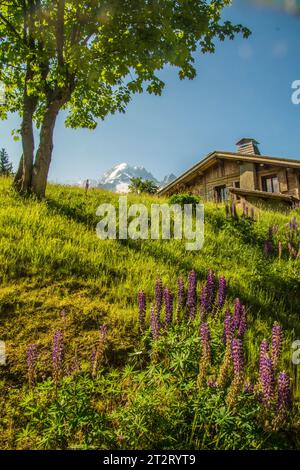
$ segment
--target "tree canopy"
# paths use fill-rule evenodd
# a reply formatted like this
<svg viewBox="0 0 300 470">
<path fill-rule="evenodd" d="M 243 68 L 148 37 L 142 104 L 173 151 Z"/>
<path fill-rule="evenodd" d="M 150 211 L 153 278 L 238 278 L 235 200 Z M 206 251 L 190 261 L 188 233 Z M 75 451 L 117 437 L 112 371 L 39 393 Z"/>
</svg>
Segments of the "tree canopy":
<svg viewBox="0 0 300 470">
<path fill-rule="evenodd" d="M 132 177 L 131 180 L 129 187 L 130 192 L 139 193 L 143 193 L 154 194 L 158 191 L 158 187 L 153 181 L 148 179 L 144 180 L 142 178 L 138 177 Z"/>
<path fill-rule="evenodd" d="M 109 113 L 124 112 L 133 94 L 145 90 L 160 95 L 165 85 L 156 73 L 167 64 L 177 67 L 181 78 L 193 79 L 196 74 L 194 63 L 197 47 L 203 53 L 214 52 L 216 40 L 233 39 L 236 33 L 242 33 L 246 38 L 250 31 L 241 25 L 233 25 L 230 21 L 221 22 L 222 9 L 230 4 L 229 0 L 49 0 L 0 0 L 0 80 L 4 82 L 6 90 L 6 103 L 0 107 L 0 117 L 5 119 L 8 112 L 18 112 L 22 119 L 21 129 L 23 156 L 16 176 L 15 187 L 22 192 L 31 190 L 39 196 L 44 195 L 53 146 L 53 131 L 57 115 L 61 109 L 67 109 L 66 125 L 75 128 L 80 127 L 95 128 L 99 119 L 104 119 Z M 40 128 L 39 146 L 34 156 L 33 123 Z"/>
</svg>

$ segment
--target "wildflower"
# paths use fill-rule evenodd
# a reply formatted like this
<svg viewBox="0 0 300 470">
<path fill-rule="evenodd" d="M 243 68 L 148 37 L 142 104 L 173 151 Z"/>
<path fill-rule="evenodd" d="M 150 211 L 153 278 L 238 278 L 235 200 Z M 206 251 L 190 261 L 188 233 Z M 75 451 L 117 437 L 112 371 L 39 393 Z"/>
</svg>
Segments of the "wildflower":
<svg viewBox="0 0 300 470">
<path fill-rule="evenodd" d="M 153 339 L 156 340 L 160 337 L 160 324 L 158 318 L 154 309 L 153 306 L 151 306 L 150 311 L 150 323 L 152 335 Z"/>
<path fill-rule="evenodd" d="M 95 352 L 93 352 L 92 359 L 92 375 L 94 376 L 96 375 L 99 363 L 103 360 L 107 339 L 108 329 L 108 325 L 104 324 L 100 326 L 99 333 L 99 337 L 97 345 L 95 349 Z"/>
<path fill-rule="evenodd" d="M 291 403 L 290 375 L 285 372 L 280 372 L 278 378 L 278 396 L 277 409 L 279 413 L 286 412 L 289 407 L 290 407 Z"/>
<path fill-rule="evenodd" d="M 274 380 L 274 372 L 273 363 L 268 353 L 263 353 L 261 347 L 261 352 L 259 368 L 259 377 L 261 396 L 262 401 L 265 406 L 268 407 L 271 405 L 274 399 L 274 389 L 275 385 Z"/>
<path fill-rule="evenodd" d="M 62 375 L 63 370 L 64 354 L 64 348 L 63 335 L 61 330 L 56 330 L 53 337 L 53 345 L 52 356 L 53 372 L 54 382 L 57 384 Z"/>
<path fill-rule="evenodd" d="M 282 346 L 283 335 L 282 328 L 279 324 L 275 322 L 272 329 L 272 359 L 274 368 L 276 369 L 276 367 L 280 358 L 280 357 Z"/>
<path fill-rule="evenodd" d="M 248 381 L 245 385 L 245 393 L 248 395 L 252 395 L 254 392 L 254 385 L 249 382 Z"/>
<path fill-rule="evenodd" d="M 195 271 L 191 271 L 189 274 L 188 279 L 188 293 L 187 304 L 189 312 L 189 316 L 192 320 L 195 316 L 196 310 L 196 282 L 197 278 L 196 273 Z"/>
<path fill-rule="evenodd" d="M 162 282 L 160 278 L 158 278 L 156 282 L 155 291 L 156 309 L 156 314 L 159 320 L 161 311 L 163 300 L 163 287 Z"/>
<path fill-rule="evenodd" d="M 145 293 L 141 290 L 139 290 L 138 295 L 138 308 L 139 316 L 138 314 L 139 327 L 140 331 L 143 331 L 145 325 L 146 307 L 146 297 Z"/>
<path fill-rule="evenodd" d="M 233 324 L 233 328 L 237 330 L 238 330 L 240 324 L 241 318 L 243 311 L 243 306 L 239 298 L 236 298 L 234 302 L 234 307 Z"/>
<path fill-rule="evenodd" d="M 226 218 L 230 217 L 229 216 L 229 207 L 226 203 L 225 206 L 225 210 Z"/>
<path fill-rule="evenodd" d="M 240 319 L 238 330 L 238 336 L 243 337 L 247 329 L 247 314 L 246 309 L 244 305 L 242 305 L 242 309 Z"/>
<path fill-rule="evenodd" d="M 164 294 L 165 312 L 165 325 L 168 326 L 171 322 L 172 324 L 173 310 L 173 297 L 171 293 L 168 288 L 165 288 L 164 291 L 163 296 Z"/>
<path fill-rule="evenodd" d="M 280 240 L 278 243 L 278 256 L 280 260 L 282 256 L 282 243 Z"/>
<path fill-rule="evenodd" d="M 210 336 L 210 332 L 207 323 L 202 323 L 200 327 L 201 350 L 201 354 L 199 366 L 199 372 L 197 380 L 198 386 L 202 387 L 205 383 L 205 378 L 207 374 L 207 371 L 211 361 L 211 353 Z"/>
<path fill-rule="evenodd" d="M 208 387 L 213 388 L 217 388 L 218 384 L 217 386 L 217 382 L 211 379 L 208 379 L 207 383 Z"/>
<path fill-rule="evenodd" d="M 204 357 L 208 359 L 210 362 L 211 356 L 210 336 L 210 333 L 209 328 L 207 324 L 208 323 L 202 323 L 200 327 L 200 334 L 202 349 L 202 357 Z"/>
<path fill-rule="evenodd" d="M 212 270 L 211 269 L 208 271 L 207 280 L 207 286 L 210 296 L 211 301 L 212 301 L 214 292 L 216 285 L 216 277 Z"/>
<path fill-rule="evenodd" d="M 246 210 L 246 217 L 248 217 L 249 213 L 249 209 L 247 205 Z"/>
<path fill-rule="evenodd" d="M 236 398 L 242 387 L 244 379 L 244 357 L 243 344 L 241 339 L 234 338 L 231 343 L 231 355 L 232 359 L 234 376 L 227 398 L 227 403 L 230 405 L 235 404 Z"/>
<path fill-rule="evenodd" d="M 241 340 L 239 339 L 234 338 L 232 341 L 232 355 L 234 374 L 236 376 L 241 376 L 243 372 L 244 361 L 243 350 L 243 345 Z"/>
<path fill-rule="evenodd" d="M 224 324 L 224 330 L 223 339 L 225 343 L 226 343 L 232 339 L 233 327 L 233 319 L 230 311 L 229 308 L 227 308 L 225 313 Z"/>
<path fill-rule="evenodd" d="M 28 346 L 27 353 L 27 359 L 28 375 L 29 387 L 31 388 L 34 382 L 35 377 L 35 373 L 37 361 L 38 353 L 36 344 L 31 344 Z"/>
<path fill-rule="evenodd" d="M 219 308 L 221 308 L 224 306 L 226 298 L 226 280 L 224 276 L 220 276 L 219 283 L 218 302 L 217 300 Z"/>
<path fill-rule="evenodd" d="M 210 305 L 209 292 L 207 286 L 207 284 L 206 284 L 202 287 L 200 297 L 200 317 L 202 322 L 205 321 L 206 315 L 209 309 Z"/>
<path fill-rule="evenodd" d="M 184 282 L 182 278 L 178 278 L 177 283 L 177 311 L 176 309 L 177 317 L 177 321 L 180 322 L 180 315 L 183 308 L 185 297 L 185 293 Z"/>
</svg>

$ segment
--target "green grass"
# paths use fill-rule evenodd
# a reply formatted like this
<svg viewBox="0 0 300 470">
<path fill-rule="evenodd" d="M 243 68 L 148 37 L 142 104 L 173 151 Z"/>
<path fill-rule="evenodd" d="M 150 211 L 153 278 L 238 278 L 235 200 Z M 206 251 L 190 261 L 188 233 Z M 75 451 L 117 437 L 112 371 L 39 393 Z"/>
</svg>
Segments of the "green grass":
<svg viewBox="0 0 300 470">
<path fill-rule="evenodd" d="M 39 347 L 38 382 L 51 375 L 51 345 L 53 332 L 62 326 L 61 310 L 66 312 L 65 336 L 68 346 L 66 353 L 70 362 L 76 353 L 87 370 L 93 347 L 98 337 L 99 324 L 109 324 L 109 334 L 105 363 L 108 374 L 100 388 L 121 380 L 132 352 L 139 348 L 136 299 L 138 289 L 144 290 L 149 300 L 153 298 L 153 289 L 156 278 L 160 276 L 165 284 L 174 290 L 178 275 L 186 277 L 191 268 L 197 272 L 200 283 L 205 280 L 208 269 L 212 268 L 217 276 L 224 275 L 229 282 L 229 302 L 239 296 L 249 310 L 250 328 L 247 334 L 249 370 L 257 360 L 258 344 L 265 336 L 269 337 L 272 324 L 277 320 L 285 329 L 285 349 L 282 365 L 290 370 L 291 342 L 300 337 L 300 261 L 289 257 L 285 250 L 281 260 L 275 255 L 266 258 L 263 249 L 270 225 L 278 224 L 280 231 L 276 237 L 285 237 L 285 225 L 294 214 L 300 222 L 299 209 L 288 214 L 257 210 L 255 222 L 241 218 L 237 221 L 226 220 L 224 206 L 212 204 L 205 204 L 205 244 L 201 251 L 187 252 L 182 241 L 101 241 L 96 237 L 95 228 L 98 221 L 95 210 L 103 202 L 118 203 L 118 195 L 100 190 L 91 190 L 86 198 L 83 189 L 49 185 L 45 202 L 19 198 L 12 190 L 10 179 L 1 178 L 0 186 L 0 338 L 6 342 L 8 361 L 6 366 L 0 367 L 0 377 L 3 389 L 11 398 L 1 408 L 6 417 L 0 440 L 0 447 L 69 447 L 84 441 L 83 447 L 94 447 L 96 438 L 89 443 L 79 436 L 75 441 L 64 436 L 60 442 L 52 439 L 41 442 L 31 434 L 27 437 L 23 435 L 28 424 L 21 409 L 14 411 L 14 406 L 26 393 L 26 350 L 29 343 L 37 343 Z M 157 432 L 150 442 L 146 439 L 142 447 L 155 445 L 165 448 L 186 443 L 187 436 L 172 443 L 159 437 L 161 422 Z M 162 200 L 154 197 L 129 195 L 128 202 L 150 204 Z M 213 448 L 205 436 L 205 446 L 199 437 L 195 447 Z M 171 401 L 175 407 L 176 394 L 183 383 L 178 379 Z M 235 445 L 220 440 L 218 448 L 231 448 Z M 126 417 L 122 415 L 116 418 L 123 432 L 126 426 L 120 424 Z M 117 445 L 111 436 L 102 446 Z M 133 373 L 132 381 L 146 381 L 143 377 Z M 139 374 L 147 374 L 146 365 L 139 365 Z M 87 378 L 81 377 L 84 389 L 95 386 L 85 382 Z M 44 406 L 43 390 L 35 391 Z M 139 444 L 128 437 L 127 448 Z M 297 381 L 294 381 L 295 394 L 299 394 Z M 255 447 L 245 439 L 246 447 Z M 145 427 L 144 434 L 150 427 L 149 422 Z M 193 419 L 184 414 L 183 420 Z M 70 392 L 68 383 L 63 387 Z M 134 386 L 127 395 L 133 394 Z M 153 377 L 160 372 L 155 369 Z M 134 405 L 132 413 L 138 412 Z"/>
</svg>

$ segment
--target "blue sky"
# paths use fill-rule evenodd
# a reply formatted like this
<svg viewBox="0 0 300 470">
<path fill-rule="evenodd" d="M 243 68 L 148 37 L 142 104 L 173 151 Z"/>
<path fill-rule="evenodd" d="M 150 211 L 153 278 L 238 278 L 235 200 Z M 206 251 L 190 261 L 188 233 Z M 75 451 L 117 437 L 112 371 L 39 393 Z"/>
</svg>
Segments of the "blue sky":
<svg viewBox="0 0 300 470">
<path fill-rule="evenodd" d="M 167 67 L 160 75 L 167 85 L 161 98 L 145 94 L 135 96 L 129 106 L 125 115 L 110 116 L 93 131 L 65 129 L 63 115 L 59 117 L 55 131 L 53 157 L 49 177 L 51 181 L 68 182 L 86 178 L 98 178 L 105 170 L 118 163 L 125 162 L 134 165 L 143 165 L 159 179 L 172 172 L 178 175 L 212 150 L 235 151 L 235 142 L 242 137 L 255 137 L 261 144 L 261 153 L 300 159 L 299 139 L 300 121 L 300 106 L 293 105 L 291 99 L 293 80 L 300 80 L 300 17 L 286 12 L 240 0 L 236 0 L 233 6 L 225 9 L 224 18 L 246 25 L 252 30 L 252 37 L 247 40 L 240 38 L 220 43 L 214 55 L 198 56 L 197 61 L 198 77 L 193 81 L 179 81 L 177 70 Z M 16 167 L 21 153 L 21 142 L 14 142 L 10 134 L 12 129 L 19 127 L 19 117 L 11 116 L 7 122 L 0 122 L 0 147 L 5 147 Z"/>
</svg>

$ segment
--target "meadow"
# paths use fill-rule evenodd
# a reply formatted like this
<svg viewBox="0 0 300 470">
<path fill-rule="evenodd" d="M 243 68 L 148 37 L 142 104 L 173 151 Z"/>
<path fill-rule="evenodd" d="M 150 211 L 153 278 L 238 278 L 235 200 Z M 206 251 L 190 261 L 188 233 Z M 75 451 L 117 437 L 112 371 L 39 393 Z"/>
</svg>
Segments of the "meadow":
<svg viewBox="0 0 300 470">
<path fill-rule="evenodd" d="M 7 364 L 0 367 L 0 449 L 280 449 L 300 447 L 300 382 L 297 366 L 291 362 L 293 340 L 300 339 L 300 260 L 298 256 L 300 209 L 294 209 L 286 213 L 257 209 L 251 217 L 242 213 L 230 214 L 223 204 L 205 203 L 205 242 L 202 251 L 187 252 L 182 241 L 99 240 L 96 236 L 96 209 L 102 203 L 118 204 L 118 195 L 93 188 L 86 196 L 83 189 L 49 184 L 44 202 L 30 198 L 22 199 L 12 191 L 10 178 L 0 178 L 0 339 L 6 343 Z M 145 195 L 128 195 L 128 203 L 142 203 L 148 206 L 163 199 Z M 226 328 L 239 310 L 241 318 L 226 337 Z M 262 340 L 268 340 L 271 349 L 262 353 Z"/>
</svg>

